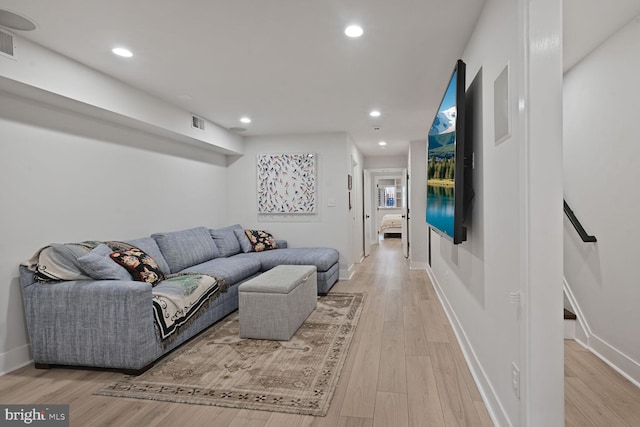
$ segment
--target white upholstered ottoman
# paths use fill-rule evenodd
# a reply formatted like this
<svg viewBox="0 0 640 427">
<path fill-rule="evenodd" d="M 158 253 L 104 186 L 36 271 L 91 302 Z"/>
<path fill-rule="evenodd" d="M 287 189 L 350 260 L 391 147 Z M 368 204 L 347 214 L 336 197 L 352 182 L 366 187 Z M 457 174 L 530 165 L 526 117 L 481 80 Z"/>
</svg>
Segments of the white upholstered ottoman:
<svg viewBox="0 0 640 427">
<path fill-rule="evenodd" d="M 240 338 L 246 338 L 277 340 L 289 340 L 317 305 L 317 281 L 316 266 L 304 265 L 280 265 L 240 285 L 238 289 L 239 293 L 239 308 Z"/>
</svg>

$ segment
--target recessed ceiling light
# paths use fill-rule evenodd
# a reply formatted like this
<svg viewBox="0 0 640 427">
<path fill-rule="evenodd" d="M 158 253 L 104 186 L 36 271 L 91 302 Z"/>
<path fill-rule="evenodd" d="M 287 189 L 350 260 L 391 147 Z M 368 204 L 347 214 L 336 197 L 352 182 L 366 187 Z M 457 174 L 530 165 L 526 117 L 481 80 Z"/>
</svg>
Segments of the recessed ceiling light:
<svg viewBox="0 0 640 427">
<path fill-rule="evenodd" d="M 345 33 L 348 37 L 355 38 L 360 37 L 363 33 L 363 28 L 358 25 L 350 25 L 345 29 Z"/>
<path fill-rule="evenodd" d="M 123 57 L 129 58 L 133 56 L 133 53 L 129 50 L 125 48 L 121 47 L 117 47 L 112 49 L 112 52 L 116 55 Z"/>
<path fill-rule="evenodd" d="M 251 119 L 248 117 L 241 117 L 240 119 L 240 123 L 241 122 L 246 124 L 251 123 Z"/>
<path fill-rule="evenodd" d="M 383 147 L 387 145 L 387 143 L 385 141 L 381 141 L 377 144 L 382 147 Z"/>
<path fill-rule="evenodd" d="M 379 117 L 381 115 L 380 111 L 376 110 L 373 110 L 368 114 L 372 117 Z"/>
</svg>

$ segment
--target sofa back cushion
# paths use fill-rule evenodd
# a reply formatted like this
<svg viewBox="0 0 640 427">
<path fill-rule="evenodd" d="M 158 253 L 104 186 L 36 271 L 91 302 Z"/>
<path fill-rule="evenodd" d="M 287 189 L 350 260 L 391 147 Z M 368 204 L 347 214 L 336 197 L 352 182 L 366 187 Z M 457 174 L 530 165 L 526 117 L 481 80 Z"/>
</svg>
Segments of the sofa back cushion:
<svg viewBox="0 0 640 427">
<path fill-rule="evenodd" d="M 170 269 L 170 273 L 176 273 L 188 267 L 210 260 L 219 256 L 219 251 L 209 233 L 208 229 L 204 227 L 197 227 L 191 229 L 173 232 L 160 233 L 156 233 L 151 236 L 157 243 Z"/>
<path fill-rule="evenodd" d="M 219 251 L 221 257 L 228 257 L 237 254 L 241 252 L 240 244 L 233 229 L 228 227 L 223 229 L 210 230 L 210 234 L 214 241 Z"/>
</svg>

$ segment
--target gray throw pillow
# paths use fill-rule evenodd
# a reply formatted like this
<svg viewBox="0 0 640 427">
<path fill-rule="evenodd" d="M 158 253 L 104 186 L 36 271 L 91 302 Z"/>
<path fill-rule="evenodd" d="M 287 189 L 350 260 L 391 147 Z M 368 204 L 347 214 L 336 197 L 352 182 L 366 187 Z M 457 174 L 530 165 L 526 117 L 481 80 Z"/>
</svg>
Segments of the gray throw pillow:
<svg viewBox="0 0 640 427">
<path fill-rule="evenodd" d="M 157 233 L 151 235 L 158 245 L 163 256 L 170 268 L 171 273 L 176 273 L 188 267 L 216 258 L 220 255 L 217 247 L 211 237 L 207 228 L 203 227 L 197 227 L 191 229 L 173 232 Z"/>
<path fill-rule="evenodd" d="M 252 250 L 252 245 L 245 232 L 245 230 L 235 228 L 237 229 L 233 229 L 233 231 L 240 245 L 241 250 L 245 253 L 253 251 Z"/>
<path fill-rule="evenodd" d="M 215 242 L 215 244 L 219 251 L 221 257 L 226 257 L 231 256 L 237 254 L 241 252 L 240 244 L 233 229 L 227 228 L 226 229 L 210 230 L 210 234 Z"/>
<path fill-rule="evenodd" d="M 78 262 L 84 271 L 94 280 L 132 280 L 132 276 L 128 273 L 126 269 L 121 266 L 111 259 L 110 254 L 114 251 L 105 244 L 100 244 L 87 254 L 77 259 Z"/>
</svg>

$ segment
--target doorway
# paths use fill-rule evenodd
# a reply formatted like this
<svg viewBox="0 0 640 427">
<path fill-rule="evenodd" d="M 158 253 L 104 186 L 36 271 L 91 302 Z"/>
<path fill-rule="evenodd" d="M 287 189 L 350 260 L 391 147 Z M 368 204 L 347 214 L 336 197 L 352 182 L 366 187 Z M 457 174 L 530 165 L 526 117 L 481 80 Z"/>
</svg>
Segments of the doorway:
<svg viewBox="0 0 640 427">
<path fill-rule="evenodd" d="M 363 217 L 365 256 L 369 254 L 372 245 L 378 244 L 380 239 L 386 238 L 400 238 L 403 255 L 408 258 L 408 220 L 407 169 L 370 169 L 364 171 L 364 213 Z"/>
</svg>

